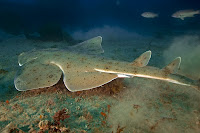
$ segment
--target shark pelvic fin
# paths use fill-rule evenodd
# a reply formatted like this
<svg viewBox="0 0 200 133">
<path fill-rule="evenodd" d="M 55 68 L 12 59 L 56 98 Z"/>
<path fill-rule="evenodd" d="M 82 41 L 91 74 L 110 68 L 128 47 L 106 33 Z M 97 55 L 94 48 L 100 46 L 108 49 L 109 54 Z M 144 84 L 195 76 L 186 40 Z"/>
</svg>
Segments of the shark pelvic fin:
<svg viewBox="0 0 200 133">
<path fill-rule="evenodd" d="M 165 71 L 170 74 L 171 73 L 177 73 L 175 72 L 179 69 L 181 61 L 181 57 L 178 57 L 176 58 L 170 63 L 165 67 L 164 66 L 163 71 Z"/>
<path fill-rule="evenodd" d="M 136 59 L 133 61 L 132 65 L 140 67 L 143 67 L 147 65 L 151 57 L 151 51 L 149 51 L 151 50 L 147 51 L 141 55 Z"/>
<path fill-rule="evenodd" d="M 104 52 L 104 51 L 101 45 L 102 41 L 102 37 L 100 36 L 96 36 L 98 37 L 95 37 L 91 39 L 85 41 L 75 45 L 71 47 L 71 50 L 75 50 L 73 51 L 83 53 L 90 54 L 100 54 Z"/>
</svg>

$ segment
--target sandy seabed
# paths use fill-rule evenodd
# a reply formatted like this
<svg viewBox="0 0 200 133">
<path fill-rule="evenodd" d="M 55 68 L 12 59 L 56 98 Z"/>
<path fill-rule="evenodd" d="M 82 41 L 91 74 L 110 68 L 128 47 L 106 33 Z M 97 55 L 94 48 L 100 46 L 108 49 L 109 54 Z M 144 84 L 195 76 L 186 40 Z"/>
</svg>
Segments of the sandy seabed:
<svg viewBox="0 0 200 133">
<path fill-rule="evenodd" d="M 57 43 L 51 42 L 43 42 L 28 40 L 22 35 L 19 36 L 11 36 L 0 42 L 0 87 L 1 91 L 0 100 L 0 132 L 27 132 L 31 133 L 42 132 L 53 132 L 88 133 L 118 133 L 122 132 L 129 133 L 159 132 L 190 133 L 200 132 L 200 94 L 191 88 L 172 84 L 161 81 L 140 78 L 126 79 L 122 81 L 115 86 L 112 86 L 112 90 L 106 91 L 95 91 L 91 94 L 80 92 L 73 94 L 66 91 L 62 84 L 43 89 L 49 89 L 49 91 L 35 91 L 29 93 L 19 92 L 14 88 L 13 80 L 18 67 L 17 56 L 22 52 L 34 49 L 50 48 L 52 47 L 63 48 L 67 46 L 67 43 L 61 42 Z M 102 45 L 105 51 L 104 56 L 112 59 L 131 62 L 141 54 L 150 49 L 152 52 L 152 58 L 149 64 L 155 66 L 161 67 L 165 64 L 162 53 L 167 47 L 164 43 L 170 40 L 156 40 L 152 42 L 152 38 L 143 38 L 143 39 L 124 41 L 115 41 L 109 40 L 103 41 Z M 119 85 L 122 89 L 118 89 Z M 161 41 L 163 45 L 160 45 Z"/>
</svg>

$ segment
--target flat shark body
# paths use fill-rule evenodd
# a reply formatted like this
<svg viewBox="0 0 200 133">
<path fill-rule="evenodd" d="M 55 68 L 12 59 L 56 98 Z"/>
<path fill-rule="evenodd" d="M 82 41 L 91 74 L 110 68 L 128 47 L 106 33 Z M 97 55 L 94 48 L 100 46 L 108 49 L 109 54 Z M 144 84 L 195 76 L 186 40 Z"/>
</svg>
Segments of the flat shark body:
<svg viewBox="0 0 200 133">
<path fill-rule="evenodd" d="M 161 69 L 154 67 L 147 66 L 148 63 L 151 56 L 151 50 L 144 53 L 133 62 L 124 62 L 106 59 L 97 55 L 103 52 L 101 45 L 102 40 L 101 36 L 97 37 L 71 47 L 67 50 L 51 49 L 39 50 L 35 50 L 28 52 L 20 54 L 18 62 L 20 66 L 20 70 L 17 73 L 14 81 L 16 89 L 20 91 L 24 91 L 52 86 L 57 83 L 62 76 L 65 85 L 68 90 L 72 92 L 86 90 L 98 87 L 103 85 L 117 78 L 126 78 L 139 77 L 156 79 L 192 87 L 199 90 L 198 82 L 192 80 L 188 78 L 184 77 L 180 75 L 174 74 L 178 68 L 181 60 L 179 56 L 167 66 L 165 68 Z"/>
</svg>

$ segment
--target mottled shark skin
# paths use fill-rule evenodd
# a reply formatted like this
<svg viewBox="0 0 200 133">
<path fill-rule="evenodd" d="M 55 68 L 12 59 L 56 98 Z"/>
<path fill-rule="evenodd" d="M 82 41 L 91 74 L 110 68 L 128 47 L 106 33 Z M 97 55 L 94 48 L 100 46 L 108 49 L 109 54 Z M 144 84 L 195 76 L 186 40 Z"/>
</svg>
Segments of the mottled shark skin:
<svg viewBox="0 0 200 133">
<path fill-rule="evenodd" d="M 162 69 L 154 67 L 148 66 L 147 65 L 151 56 L 151 51 L 146 52 L 132 62 L 125 62 L 117 61 L 98 56 L 98 54 L 103 53 L 103 50 L 101 46 L 102 38 L 99 36 L 64 50 L 54 49 L 35 50 L 27 52 L 20 54 L 18 62 L 20 66 L 20 70 L 17 73 L 14 81 L 16 89 L 20 91 L 24 91 L 29 90 L 47 87 L 51 86 L 55 84 L 63 77 L 64 84 L 69 91 L 73 92 L 91 89 L 101 86 L 117 78 L 127 78 L 138 77 L 155 79 L 169 82 L 181 85 L 192 87 L 199 90 L 199 82 L 177 74 L 174 74 L 179 67 L 181 61 L 181 57 L 178 57 L 168 65 Z"/>
</svg>

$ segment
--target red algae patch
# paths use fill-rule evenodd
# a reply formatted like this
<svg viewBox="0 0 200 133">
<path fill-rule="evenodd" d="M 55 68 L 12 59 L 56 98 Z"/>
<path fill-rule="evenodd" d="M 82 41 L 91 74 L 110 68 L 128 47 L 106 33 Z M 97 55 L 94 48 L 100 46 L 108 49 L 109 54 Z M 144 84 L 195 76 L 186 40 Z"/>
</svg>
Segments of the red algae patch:
<svg viewBox="0 0 200 133">
<path fill-rule="evenodd" d="M 126 87 L 125 86 L 123 82 L 123 79 L 116 79 L 112 81 L 99 87 L 88 90 L 79 91 L 75 92 L 70 92 L 64 85 L 63 81 L 61 80 L 55 85 L 51 87 L 43 88 L 38 89 L 30 90 L 24 92 L 19 96 L 16 97 L 27 97 L 36 96 L 42 94 L 51 94 L 53 93 L 66 94 L 66 95 L 74 97 L 79 96 L 85 97 L 90 96 L 96 96 L 94 95 L 103 96 L 115 96 L 119 94 L 124 91 Z"/>
</svg>

